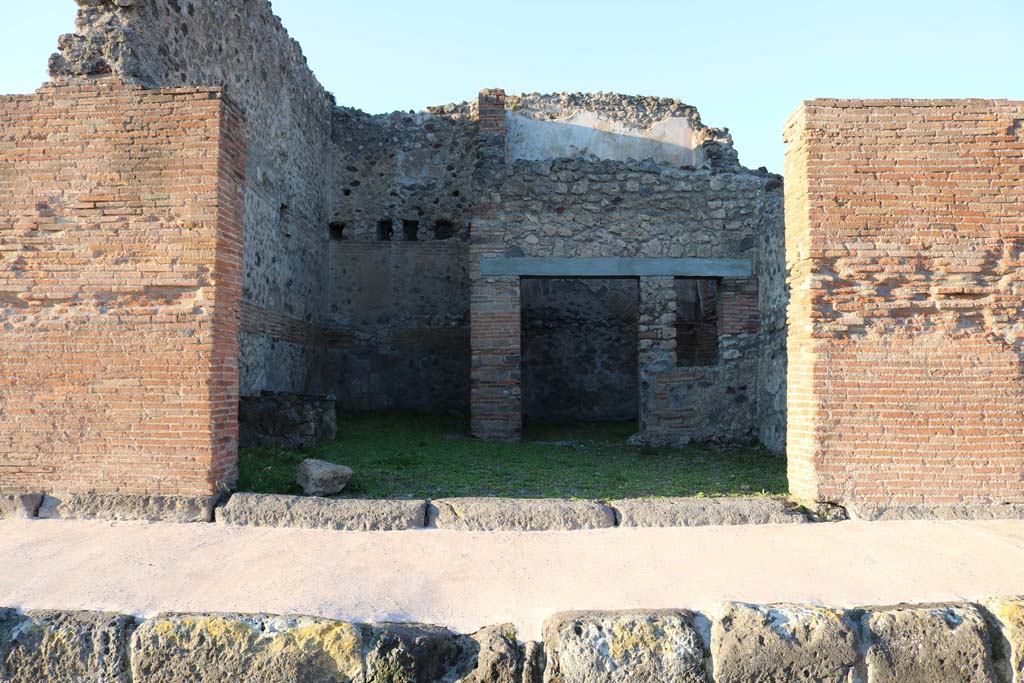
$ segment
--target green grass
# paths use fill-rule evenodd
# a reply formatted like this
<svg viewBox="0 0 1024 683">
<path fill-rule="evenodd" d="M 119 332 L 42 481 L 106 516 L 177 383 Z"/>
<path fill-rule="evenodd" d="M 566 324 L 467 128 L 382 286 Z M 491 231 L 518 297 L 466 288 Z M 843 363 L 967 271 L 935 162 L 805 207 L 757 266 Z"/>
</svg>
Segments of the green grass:
<svg viewBox="0 0 1024 683">
<path fill-rule="evenodd" d="M 302 452 L 271 448 L 240 450 L 239 490 L 270 493 L 302 493 L 294 481 L 295 468 L 304 458 L 313 457 L 349 466 L 356 472 L 342 496 L 368 498 L 432 498 L 466 496 L 613 498 L 663 496 L 786 494 L 785 458 L 755 447 L 695 445 L 682 449 L 628 446 L 626 439 L 636 431 L 636 422 L 574 425 L 541 425 L 528 428 L 522 443 L 491 443 L 470 438 L 465 418 L 440 416 L 367 414 L 345 415 L 339 420 L 339 438 Z"/>
</svg>

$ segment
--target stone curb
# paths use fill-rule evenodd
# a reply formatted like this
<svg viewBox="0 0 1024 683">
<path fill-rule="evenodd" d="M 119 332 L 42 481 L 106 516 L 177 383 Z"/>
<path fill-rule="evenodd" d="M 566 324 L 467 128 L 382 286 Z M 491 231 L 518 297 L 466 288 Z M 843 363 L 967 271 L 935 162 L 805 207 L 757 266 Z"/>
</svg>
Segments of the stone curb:
<svg viewBox="0 0 1024 683">
<path fill-rule="evenodd" d="M 852 519 L 866 521 L 949 520 L 969 520 L 1024 519 L 1024 504 L 961 504 L 939 505 L 906 505 L 896 506 L 850 503 L 846 507 Z"/>
<path fill-rule="evenodd" d="M 618 526 L 627 527 L 683 527 L 716 525 L 771 524 L 805 523 L 809 521 L 806 516 L 797 511 L 780 499 L 751 497 L 747 498 L 668 498 L 628 499 L 609 501 L 608 505 L 615 510 Z"/>
<path fill-rule="evenodd" d="M 36 517 L 43 498 L 43 494 L 10 494 L 4 493 L 0 495 L 0 519 L 10 518 L 19 519 L 30 519 Z"/>
<path fill-rule="evenodd" d="M 451 498 L 431 501 L 428 511 L 428 526 L 440 529 L 482 531 L 525 531 L 572 530 L 610 528 L 615 526 L 615 513 L 611 508 L 599 502 L 587 500 L 483 498 Z"/>
<path fill-rule="evenodd" d="M 647 683 L 678 681 L 697 683 L 789 683 L 796 681 L 886 683 L 1024 683 L 1024 598 L 1002 598 L 981 602 L 839 609 L 809 605 L 725 603 L 706 613 L 683 610 L 639 610 L 557 613 L 544 622 L 542 643 L 518 643 L 512 625 L 489 626 L 469 636 L 423 624 L 360 624 L 306 616 L 254 614 L 165 614 L 143 620 L 116 613 L 41 610 L 24 612 L 0 608 L 0 680 L 15 683 L 99 680 L 120 683 L 163 683 L 241 680 L 257 683 L 299 680 L 312 682 L 389 680 L 482 683 Z"/>
<path fill-rule="evenodd" d="M 427 500 L 415 500 L 331 499 L 313 497 L 244 493 L 236 493 L 230 497 L 226 504 L 215 510 L 215 523 L 239 526 L 287 527 L 353 531 L 385 531 L 424 528 L 427 515 Z"/>
<path fill-rule="evenodd" d="M 227 496 L 128 495 L 106 494 L 0 494 L 0 518 L 81 519 L 190 523 L 213 522 L 240 525 L 374 531 L 428 528 L 483 531 L 542 531 L 595 529 L 615 527 L 678 527 L 807 523 L 812 519 L 784 499 L 764 497 L 726 498 L 640 498 L 609 501 L 475 497 L 422 500 L 325 498 L 240 492 Z M 1024 519 L 1024 504 L 888 506 L 880 505 L 852 505 L 849 510 L 852 518 L 867 521 Z M 846 509 L 824 504 L 818 509 L 818 520 L 837 521 L 845 519 Z"/>
<path fill-rule="evenodd" d="M 42 519 L 95 519 L 115 521 L 154 521 L 184 523 L 208 523 L 213 521 L 213 509 L 221 496 L 142 495 L 95 494 L 45 495 L 38 510 L 38 517 Z"/>
</svg>

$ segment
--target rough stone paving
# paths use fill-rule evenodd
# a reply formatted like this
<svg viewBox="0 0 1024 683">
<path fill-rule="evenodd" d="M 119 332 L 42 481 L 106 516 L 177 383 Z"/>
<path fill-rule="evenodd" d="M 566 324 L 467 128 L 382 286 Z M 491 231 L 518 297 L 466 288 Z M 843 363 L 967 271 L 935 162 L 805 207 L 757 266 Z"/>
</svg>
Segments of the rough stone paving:
<svg viewBox="0 0 1024 683">
<path fill-rule="evenodd" d="M 1024 504 L 1021 299 L 1024 104 L 998 100 L 821 100 L 804 103 L 786 126 L 788 179 L 742 166 L 728 130 L 705 125 L 694 107 L 672 99 L 600 93 L 506 95 L 501 89 L 484 89 L 471 102 L 375 116 L 338 105 L 317 80 L 265 0 L 80 0 L 76 31 L 61 38 L 50 63 L 51 80 L 38 93 L 0 99 L 0 296 L 4 353 L 0 358 L 0 490 L 17 494 L 116 494 L 211 497 L 235 483 L 239 398 L 269 393 L 328 396 L 344 409 L 470 410 L 476 437 L 519 439 L 524 418 L 637 419 L 639 445 L 680 445 L 695 441 L 756 442 L 789 455 L 791 491 L 804 502 L 869 507 L 885 517 L 893 506 Z M 711 273 L 692 285 L 670 277 L 627 278 L 607 283 L 481 275 L 482 258 L 572 258 L 700 259 L 708 269 L 721 258 L 749 265 L 750 277 Z"/>
</svg>

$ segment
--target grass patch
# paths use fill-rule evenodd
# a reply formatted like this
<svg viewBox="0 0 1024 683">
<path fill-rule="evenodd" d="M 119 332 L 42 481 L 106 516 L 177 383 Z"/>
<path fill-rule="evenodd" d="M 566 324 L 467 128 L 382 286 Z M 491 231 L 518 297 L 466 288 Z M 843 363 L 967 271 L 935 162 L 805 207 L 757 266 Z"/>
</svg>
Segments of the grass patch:
<svg viewBox="0 0 1024 683">
<path fill-rule="evenodd" d="M 296 467 L 304 458 L 317 458 L 351 467 L 356 472 L 342 496 L 364 498 L 432 498 L 465 496 L 616 498 L 662 496 L 782 495 L 787 491 L 785 458 L 756 447 L 694 445 L 681 449 L 637 447 L 626 444 L 636 429 L 635 422 L 573 425 L 537 425 L 527 430 L 522 443 L 483 442 L 470 437 L 465 417 L 369 414 L 344 416 L 339 422 L 339 438 L 303 452 L 276 448 L 242 449 L 239 454 L 239 491 L 301 494 L 294 478 Z"/>
</svg>

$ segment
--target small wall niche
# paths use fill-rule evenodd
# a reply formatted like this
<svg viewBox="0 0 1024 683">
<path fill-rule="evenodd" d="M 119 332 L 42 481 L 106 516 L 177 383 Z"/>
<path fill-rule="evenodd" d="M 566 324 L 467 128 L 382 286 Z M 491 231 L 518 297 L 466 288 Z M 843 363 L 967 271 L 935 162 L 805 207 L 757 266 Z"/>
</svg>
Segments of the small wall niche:
<svg viewBox="0 0 1024 683">
<path fill-rule="evenodd" d="M 403 234 L 405 241 L 418 241 L 419 221 L 417 220 L 413 220 L 403 219 L 402 224 Z"/>
<path fill-rule="evenodd" d="M 454 222 L 443 219 L 439 219 L 433 222 L 433 228 L 434 238 L 438 240 L 444 240 L 452 238 L 457 233 L 457 228 Z"/>
<path fill-rule="evenodd" d="M 389 218 L 378 220 L 377 229 L 377 236 L 379 241 L 390 241 L 392 238 L 394 230 L 393 221 Z"/>
<path fill-rule="evenodd" d="M 345 222 L 331 222 L 329 225 L 329 229 L 330 239 L 333 241 L 341 241 L 346 239 L 344 232 L 346 227 Z"/>
</svg>

